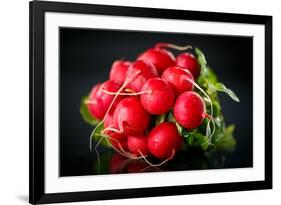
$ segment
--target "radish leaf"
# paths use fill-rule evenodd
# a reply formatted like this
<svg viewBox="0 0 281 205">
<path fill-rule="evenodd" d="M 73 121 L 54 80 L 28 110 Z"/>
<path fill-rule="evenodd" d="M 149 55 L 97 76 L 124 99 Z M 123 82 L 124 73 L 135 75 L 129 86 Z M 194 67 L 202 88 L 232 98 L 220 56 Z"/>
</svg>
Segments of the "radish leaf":
<svg viewBox="0 0 281 205">
<path fill-rule="evenodd" d="M 219 149 L 230 149 L 235 147 L 236 143 L 236 141 L 234 137 L 233 138 L 234 129 L 235 131 L 235 126 L 233 125 L 228 125 L 230 126 L 226 127 L 224 135 L 215 143 L 216 148 Z"/>
<path fill-rule="evenodd" d="M 223 84 L 218 82 L 218 83 L 215 84 L 216 90 L 218 91 L 227 93 L 234 101 L 239 102 L 239 98 L 237 96 L 233 91 L 229 89 Z"/>
<path fill-rule="evenodd" d="M 159 115 L 157 116 L 155 122 L 155 126 L 156 126 L 164 122 L 166 117 L 166 113 L 165 113 L 161 115 Z"/>
<path fill-rule="evenodd" d="M 94 141 L 98 142 L 103 136 L 103 138 L 100 142 L 101 145 L 109 147 L 110 146 L 105 138 L 107 136 L 101 132 L 104 130 L 104 124 L 100 124 L 95 130 L 95 131 L 92 136 L 93 136 Z"/>
<path fill-rule="evenodd" d="M 202 148 L 202 150 L 206 151 L 207 150 L 209 145 L 209 141 L 207 137 L 204 135 L 196 131 L 191 131 L 193 132 L 190 132 L 185 135 L 184 136 L 186 142 L 189 146 L 193 146 L 198 147 L 198 146 Z"/>
</svg>

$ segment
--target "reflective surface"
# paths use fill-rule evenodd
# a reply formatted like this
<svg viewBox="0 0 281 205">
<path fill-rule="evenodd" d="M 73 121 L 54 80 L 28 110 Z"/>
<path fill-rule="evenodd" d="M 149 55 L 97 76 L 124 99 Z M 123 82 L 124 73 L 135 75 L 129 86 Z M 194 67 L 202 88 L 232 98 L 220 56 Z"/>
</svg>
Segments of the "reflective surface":
<svg viewBox="0 0 281 205">
<path fill-rule="evenodd" d="M 175 158 L 160 166 L 152 166 L 147 163 L 143 160 L 134 160 L 126 158 L 115 152 L 109 150 L 103 152 L 99 154 L 100 162 L 97 157 L 93 164 L 93 174 L 105 174 L 128 173 L 137 173 L 150 172 L 173 171 L 196 170 L 227 168 L 225 164 L 228 156 L 232 155 L 232 151 L 217 152 L 209 153 L 204 153 L 199 149 L 193 149 L 191 150 L 178 152 Z M 154 159 L 154 164 L 161 162 Z"/>
</svg>

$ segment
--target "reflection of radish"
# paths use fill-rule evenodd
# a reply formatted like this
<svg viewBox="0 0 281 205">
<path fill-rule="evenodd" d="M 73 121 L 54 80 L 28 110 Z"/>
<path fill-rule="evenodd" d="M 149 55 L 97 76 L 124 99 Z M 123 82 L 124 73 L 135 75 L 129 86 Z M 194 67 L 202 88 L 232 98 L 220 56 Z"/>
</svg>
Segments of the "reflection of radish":
<svg viewBox="0 0 281 205">
<path fill-rule="evenodd" d="M 149 62 L 153 64 L 157 69 L 159 74 L 161 74 L 166 68 L 174 65 L 175 63 L 175 58 L 173 54 L 167 50 L 166 49 L 158 48 L 152 48 L 150 49 L 149 49 L 143 53 L 138 57 L 138 60 L 144 60 Z"/>
<path fill-rule="evenodd" d="M 141 153 L 144 155 L 148 155 L 149 153 L 148 144 L 147 146 L 148 137 L 144 135 L 139 135 L 141 136 L 128 136 L 128 141 L 127 139 L 128 147 L 128 148 L 131 153 L 137 155 L 135 156 L 140 156 L 140 152 Z"/>
<path fill-rule="evenodd" d="M 162 79 L 166 80 L 173 88 L 177 96 L 186 91 L 194 90 L 193 89 L 193 84 L 194 80 L 192 75 L 188 70 L 184 70 L 184 69 L 178 66 L 173 66 L 168 68 L 167 68 L 162 75 Z"/>
<path fill-rule="evenodd" d="M 162 114 L 166 112 L 173 106 L 174 100 L 174 93 L 170 85 L 166 82 L 160 78 L 150 78 L 145 84 L 141 91 L 141 102 L 143 106 L 149 113 L 156 114 Z"/>
<path fill-rule="evenodd" d="M 200 67 L 196 59 L 193 54 L 189 53 L 183 53 L 178 56 L 177 55 L 176 61 L 176 65 L 184 68 L 190 71 L 196 80 L 200 73 Z"/>
<path fill-rule="evenodd" d="M 154 77 L 158 77 L 158 74 L 156 69 L 153 64 L 141 60 L 137 60 L 139 61 L 136 61 L 129 67 L 126 78 L 128 79 L 132 78 L 130 82 L 127 87 L 131 89 L 136 92 L 139 92 L 147 80 Z"/>
<path fill-rule="evenodd" d="M 136 161 L 131 162 L 128 166 L 128 173 L 140 173 L 146 170 L 147 166 L 147 165 L 140 161 L 134 160 Z"/>
<path fill-rule="evenodd" d="M 144 133 L 148 126 L 149 122 L 149 115 L 145 109 L 143 107 L 140 101 L 137 97 L 128 97 L 119 102 L 114 112 L 113 121 L 114 126 L 118 128 L 123 134 L 127 136 L 132 135 L 140 135 Z"/>
<path fill-rule="evenodd" d="M 114 174 L 115 173 L 119 173 L 121 170 L 126 159 L 127 158 L 125 158 L 119 154 L 115 153 L 112 157 L 110 161 L 109 167 L 110 173 Z"/>
<path fill-rule="evenodd" d="M 190 129 L 197 128 L 202 122 L 206 114 L 206 109 L 205 104 L 203 100 L 200 95 L 195 92 L 191 91 L 187 91 L 187 92 L 182 93 L 177 99 L 175 103 L 174 110 L 174 115 L 177 122 L 184 127 L 188 129 Z"/>
<path fill-rule="evenodd" d="M 172 158 L 176 151 L 180 149 L 183 142 L 182 138 L 179 134 L 176 126 L 174 123 L 164 122 L 159 125 L 153 129 L 152 130 L 149 135 L 148 140 L 148 146 L 151 153 L 156 157 L 162 159 L 167 159 Z"/>
<path fill-rule="evenodd" d="M 115 96 L 107 94 L 102 91 L 103 90 L 104 90 L 112 92 L 116 92 L 123 85 L 117 81 L 109 80 L 101 84 L 99 84 L 94 87 L 91 92 L 88 99 L 87 104 L 89 110 L 92 115 L 98 119 L 102 119 L 109 108 L 110 105 L 114 97 Z M 122 96 L 118 96 L 114 102 L 111 108 L 110 112 L 114 111 L 115 108 L 119 101 L 124 98 Z"/>
<path fill-rule="evenodd" d="M 114 61 L 114 63 L 112 65 L 109 78 L 111 80 L 116 80 L 122 83 L 125 81 L 126 75 L 128 69 L 131 64 L 131 62 L 130 61 L 116 60 L 118 61 Z"/>
</svg>

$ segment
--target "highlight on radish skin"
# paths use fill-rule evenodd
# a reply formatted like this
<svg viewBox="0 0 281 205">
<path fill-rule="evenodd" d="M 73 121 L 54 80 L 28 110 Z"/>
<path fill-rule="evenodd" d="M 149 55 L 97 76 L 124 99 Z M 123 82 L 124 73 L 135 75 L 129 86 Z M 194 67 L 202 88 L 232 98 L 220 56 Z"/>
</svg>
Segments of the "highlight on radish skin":
<svg viewBox="0 0 281 205">
<path fill-rule="evenodd" d="M 142 53 L 137 59 L 139 60 L 143 60 L 147 61 L 151 63 L 156 67 L 159 74 L 163 74 L 161 73 L 168 67 L 175 65 L 175 60 L 176 62 L 175 56 L 169 51 L 165 49 L 161 48 L 158 48 L 154 47 L 156 48 L 151 48 Z"/>
<path fill-rule="evenodd" d="M 140 152 L 141 153 L 144 155 L 149 155 L 149 150 L 147 142 L 148 141 L 148 137 L 145 135 L 142 135 L 138 136 L 128 136 L 127 145 L 128 143 L 128 148 L 131 153 L 137 155 L 135 156 L 140 156 Z"/>
<path fill-rule="evenodd" d="M 194 86 L 193 82 L 194 82 L 193 76 L 192 75 L 189 71 L 182 68 L 178 66 L 173 66 L 168 68 L 167 68 L 162 75 L 162 79 L 166 80 L 172 87 L 176 95 L 177 96 L 186 91 L 190 91 L 193 90 Z"/>
<path fill-rule="evenodd" d="M 132 135 L 139 135 L 144 134 L 144 133 L 148 126 L 150 118 L 149 114 L 143 107 L 138 97 L 132 96 L 134 97 L 128 97 L 119 102 L 114 112 L 113 119 L 113 125 L 119 129 L 123 134 L 127 136 Z"/>
<path fill-rule="evenodd" d="M 125 81 L 127 71 L 129 67 L 129 66 L 133 63 L 129 61 L 117 60 L 113 62 L 110 72 L 109 78 L 110 80 L 114 80 L 118 81 L 122 83 Z"/>
<path fill-rule="evenodd" d="M 201 70 L 196 58 L 195 57 L 193 54 L 189 53 L 183 53 L 179 55 L 178 55 L 176 59 L 176 65 L 184 68 L 190 71 L 195 79 L 197 79 L 200 74 L 200 70 Z"/>
<path fill-rule="evenodd" d="M 177 122 L 185 128 L 188 129 L 193 129 L 199 127 L 206 115 L 206 108 L 205 103 L 200 95 L 195 92 L 191 91 L 187 91 L 187 92 L 182 93 L 177 99 L 174 106 L 174 115 Z"/>
<path fill-rule="evenodd" d="M 158 77 L 158 73 L 154 65 L 148 62 L 141 60 L 137 60 L 130 66 L 127 72 L 126 78 L 132 78 L 132 80 L 128 83 L 127 87 L 136 92 L 139 92 L 147 80 L 154 77 Z M 138 73 L 137 75 L 135 74 Z"/>
<path fill-rule="evenodd" d="M 89 111 L 94 117 L 100 120 L 105 116 L 105 114 L 109 108 L 110 105 L 114 98 L 114 96 L 112 95 L 106 94 L 106 93 L 102 91 L 105 90 L 111 92 L 117 92 L 122 85 L 120 82 L 112 80 L 108 80 L 102 84 L 99 84 L 95 86 L 92 90 L 86 103 Z M 123 96 L 117 96 L 117 97 L 112 106 L 110 112 L 113 112 L 118 102 L 124 98 Z"/>
<path fill-rule="evenodd" d="M 178 151 L 181 147 L 183 143 L 183 139 L 182 138 L 179 134 L 176 125 L 173 123 L 168 122 L 164 122 L 153 128 L 149 134 L 148 141 L 148 145 L 149 149 L 153 156 L 160 159 L 168 159 L 172 157 L 174 153 Z"/>
<path fill-rule="evenodd" d="M 160 78 L 151 78 L 146 82 L 141 91 L 142 94 L 140 96 L 142 105 L 149 113 L 158 115 L 166 113 L 166 112 L 173 107 L 175 97 L 174 92 L 170 85 L 165 81 Z"/>
</svg>

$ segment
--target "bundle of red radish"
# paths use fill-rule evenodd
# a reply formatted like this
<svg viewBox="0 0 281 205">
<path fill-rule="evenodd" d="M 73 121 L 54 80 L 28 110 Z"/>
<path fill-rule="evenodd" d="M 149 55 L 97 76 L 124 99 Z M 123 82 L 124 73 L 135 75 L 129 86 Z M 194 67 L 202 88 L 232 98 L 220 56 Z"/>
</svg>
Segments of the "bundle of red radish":
<svg viewBox="0 0 281 205">
<path fill-rule="evenodd" d="M 218 100 L 217 91 L 223 91 L 230 95 L 234 100 L 239 101 L 236 95 L 217 80 L 213 72 L 208 66 L 204 54 L 197 48 L 195 49 L 196 57 L 190 52 L 181 53 L 176 57 L 167 49 L 186 50 L 192 50 L 192 46 L 187 46 L 181 47 L 176 45 L 164 43 L 158 43 L 154 47 L 147 50 L 140 55 L 134 62 L 119 60 L 115 61 L 112 65 L 109 76 L 109 80 L 94 86 L 88 97 L 82 101 L 86 107 L 86 111 L 81 112 L 85 119 L 85 112 L 88 112 L 87 121 L 91 118 L 91 124 L 95 126 L 91 135 L 91 147 L 93 138 L 97 141 L 96 148 L 101 143 L 99 142 L 104 141 L 120 154 L 131 159 L 144 159 L 149 165 L 158 166 L 149 162 L 148 157 L 152 157 L 163 160 L 158 165 L 162 164 L 173 158 L 177 152 L 187 146 L 190 146 L 201 139 L 201 144 L 203 148 L 208 149 L 208 147 L 216 145 L 217 141 L 213 139 L 214 135 L 224 134 L 226 129 L 223 120 L 220 109 L 220 105 Z M 214 87 L 212 91 L 210 87 Z"/>
</svg>

